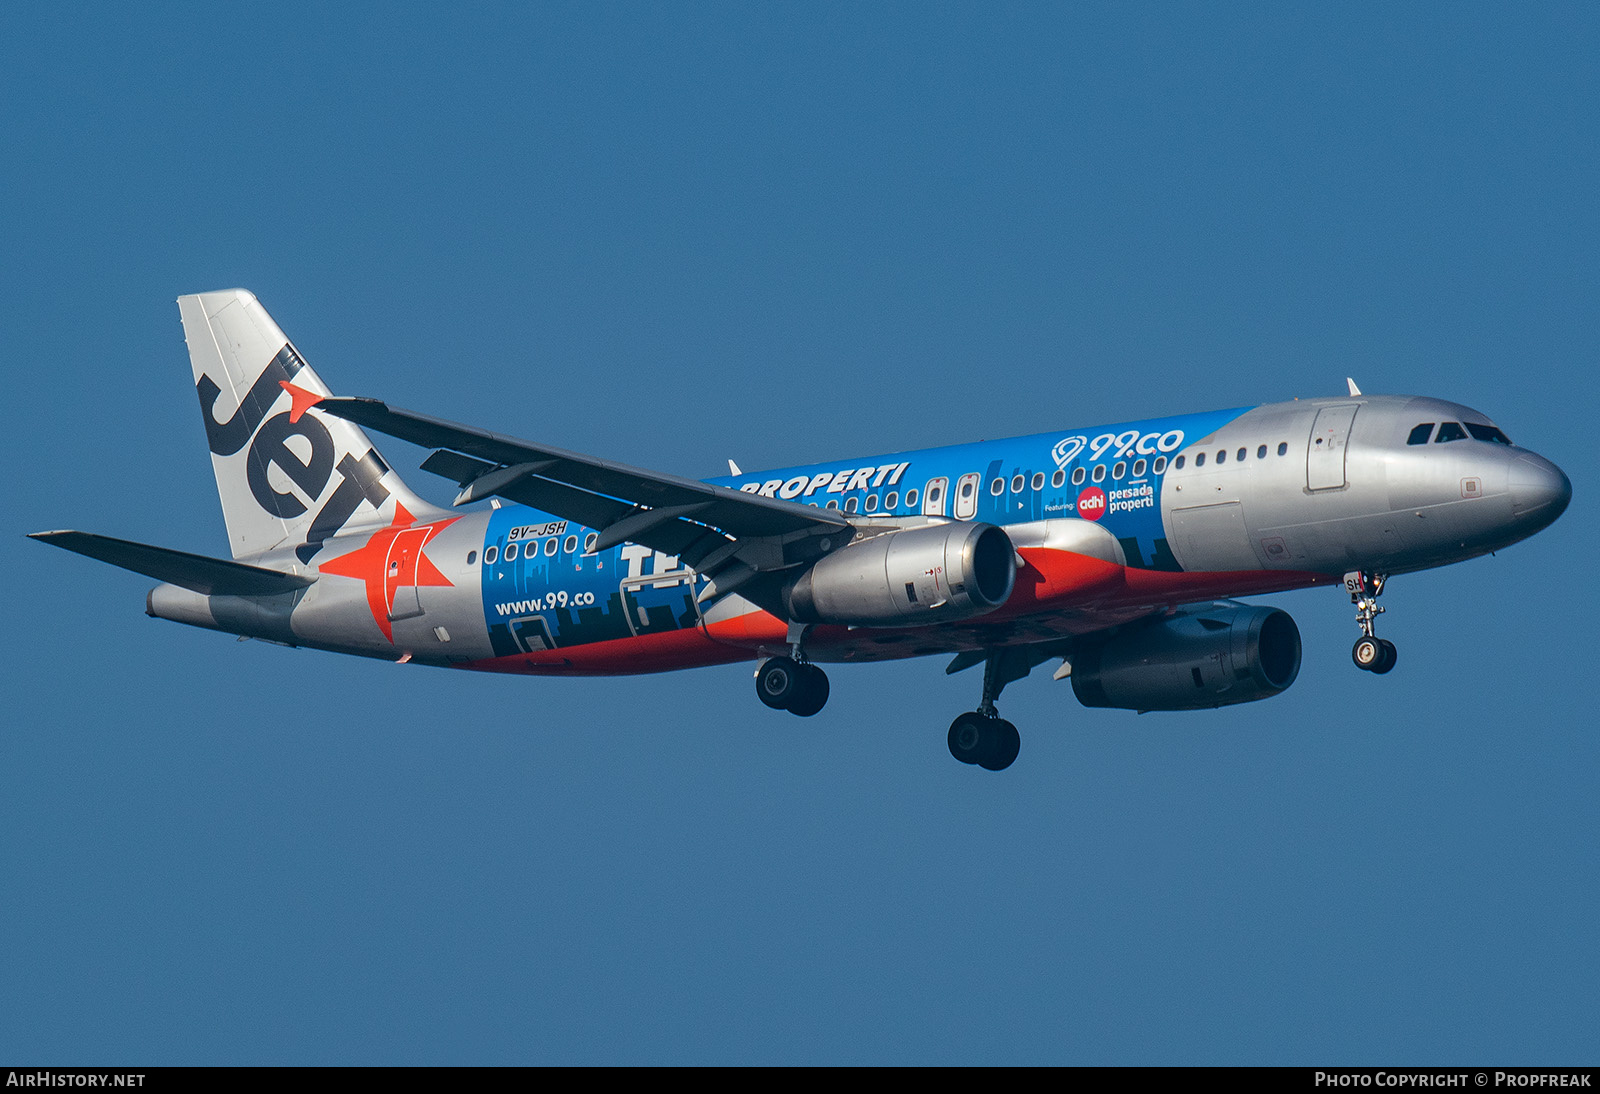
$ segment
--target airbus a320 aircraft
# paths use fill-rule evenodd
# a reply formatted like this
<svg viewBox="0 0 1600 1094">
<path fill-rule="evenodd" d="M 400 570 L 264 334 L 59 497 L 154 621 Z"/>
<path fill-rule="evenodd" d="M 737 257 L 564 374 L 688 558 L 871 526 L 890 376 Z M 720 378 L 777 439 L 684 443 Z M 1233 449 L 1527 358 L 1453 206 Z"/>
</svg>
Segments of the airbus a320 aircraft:
<svg viewBox="0 0 1600 1094">
<path fill-rule="evenodd" d="M 959 761 L 998 771 L 1016 760 L 1021 737 L 995 710 L 1003 687 L 1054 659 L 1085 706 L 1176 711 L 1255 701 L 1288 689 L 1301 667 L 1300 633 L 1289 614 L 1228 598 L 1342 582 L 1356 609 L 1355 665 L 1379 674 L 1395 667 L 1395 646 L 1373 632 L 1388 577 L 1471 558 L 1521 540 L 1554 522 L 1570 501 L 1571 483 L 1555 464 L 1515 444 L 1481 412 L 1435 398 L 1361 395 L 1240 408 L 787 468 L 696 482 L 331 393 L 250 292 L 231 289 L 178 300 L 233 558 L 228 561 L 76 531 L 36 532 L 39 539 L 163 581 L 147 595 L 148 615 L 268 641 L 421 664 L 530 675 L 621 675 L 753 660 L 757 695 L 766 706 L 808 717 L 823 709 L 830 687 L 820 664 L 951 654 L 947 672 L 983 665 L 981 703 L 949 726 L 948 749 Z M 457 507 L 487 499 L 490 506 L 457 513 L 424 503 L 380 457 L 362 426 L 435 449 L 421 467 L 458 483 Z"/>
</svg>

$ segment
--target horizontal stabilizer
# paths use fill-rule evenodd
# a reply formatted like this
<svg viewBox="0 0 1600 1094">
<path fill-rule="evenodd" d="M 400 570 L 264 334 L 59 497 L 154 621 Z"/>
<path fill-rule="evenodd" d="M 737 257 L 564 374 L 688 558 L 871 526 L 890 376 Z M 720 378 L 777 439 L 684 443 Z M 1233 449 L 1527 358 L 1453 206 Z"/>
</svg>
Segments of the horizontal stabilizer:
<svg viewBox="0 0 1600 1094">
<path fill-rule="evenodd" d="M 29 537 L 171 584 L 205 595 L 261 596 L 288 592 L 311 585 L 315 578 L 73 530 L 32 533 Z"/>
</svg>

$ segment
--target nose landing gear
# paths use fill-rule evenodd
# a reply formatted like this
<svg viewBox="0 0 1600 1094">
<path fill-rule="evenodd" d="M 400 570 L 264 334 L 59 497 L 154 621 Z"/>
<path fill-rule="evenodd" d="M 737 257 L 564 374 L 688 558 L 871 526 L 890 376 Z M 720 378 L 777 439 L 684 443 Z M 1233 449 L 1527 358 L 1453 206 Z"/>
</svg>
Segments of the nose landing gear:
<svg viewBox="0 0 1600 1094">
<path fill-rule="evenodd" d="M 1374 633 L 1375 618 L 1386 610 L 1376 603 L 1387 579 L 1386 575 L 1352 571 L 1345 575 L 1344 584 L 1357 610 L 1357 621 L 1363 633 L 1352 648 L 1352 660 L 1358 668 L 1378 674 L 1386 674 L 1394 668 L 1397 660 L 1397 649 L 1391 641 L 1377 638 Z"/>
</svg>

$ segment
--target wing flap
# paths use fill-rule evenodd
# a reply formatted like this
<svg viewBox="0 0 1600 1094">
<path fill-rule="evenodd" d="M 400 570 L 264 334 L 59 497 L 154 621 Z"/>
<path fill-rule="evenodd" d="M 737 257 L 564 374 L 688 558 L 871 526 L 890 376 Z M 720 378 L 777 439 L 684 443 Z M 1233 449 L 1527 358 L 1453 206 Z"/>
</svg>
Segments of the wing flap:
<svg viewBox="0 0 1600 1094">
<path fill-rule="evenodd" d="M 457 482 L 464 487 L 458 503 L 492 494 L 613 534 L 622 521 L 634 521 L 624 538 L 669 555 L 679 556 L 688 566 L 698 567 L 718 551 L 733 544 L 725 535 L 705 525 L 680 518 L 689 511 L 699 512 L 700 505 L 676 508 L 668 512 L 646 509 L 536 476 L 535 470 L 546 467 L 548 460 L 503 467 L 447 450 L 439 450 L 430 455 L 421 467 Z M 595 551 L 603 550 L 615 543 L 596 542 Z"/>
</svg>

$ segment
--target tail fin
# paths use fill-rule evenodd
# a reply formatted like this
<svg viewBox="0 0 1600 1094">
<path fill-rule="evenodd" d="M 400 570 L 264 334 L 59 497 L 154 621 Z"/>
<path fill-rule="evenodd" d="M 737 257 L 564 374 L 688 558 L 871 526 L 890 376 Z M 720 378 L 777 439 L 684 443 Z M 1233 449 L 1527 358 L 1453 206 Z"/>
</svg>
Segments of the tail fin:
<svg viewBox="0 0 1600 1094">
<path fill-rule="evenodd" d="M 302 562 L 310 562 L 325 541 L 347 526 L 392 523 L 397 504 L 419 518 L 436 510 L 415 496 L 386 464 L 360 428 L 344 420 L 306 411 L 330 392 L 251 293 L 237 289 L 179 297 L 178 301 L 233 557 L 243 558 L 293 546 Z"/>
</svg>

